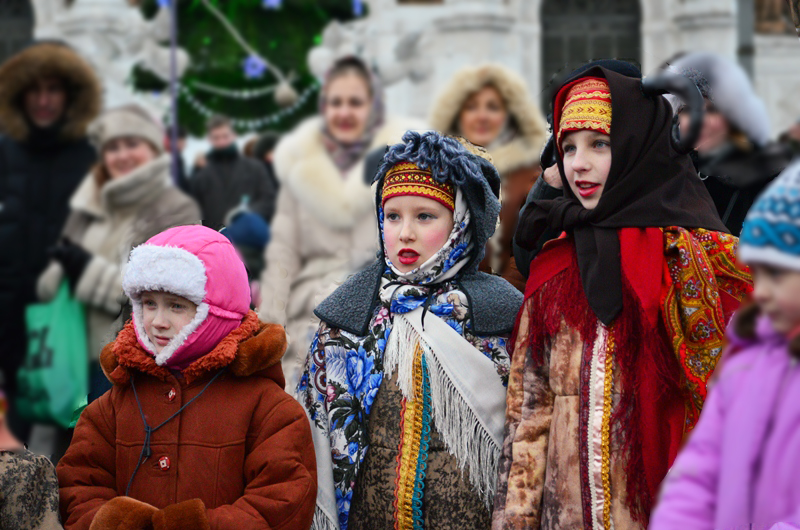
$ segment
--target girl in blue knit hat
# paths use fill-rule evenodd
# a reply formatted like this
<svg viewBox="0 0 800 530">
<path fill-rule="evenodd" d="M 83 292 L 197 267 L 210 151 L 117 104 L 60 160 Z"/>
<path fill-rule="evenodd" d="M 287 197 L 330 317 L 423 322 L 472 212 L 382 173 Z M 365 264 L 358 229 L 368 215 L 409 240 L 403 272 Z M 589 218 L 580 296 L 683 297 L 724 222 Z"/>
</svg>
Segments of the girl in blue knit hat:
<svg viewBox="0 0 800 530">
<path fill-rule="evenodd" d="M 346 282 L 314 311 L 322 322 L 313 342 L 298 389 L 298 398 L 304 405 L 311 422 L 318 464 L 317 508 L 312 529 L 428 528 L 433 529 L 488 528 L 502 440 L 509 358 L 505 348 L 521 301 L 521 294 L 504 280 L 476 271 L 487 240 L 494 231 L 499 210 L 499 176 L 482 149 L 436 133 L 407 132 L 402 143 L 390 148 L 376 177 L 376 201 L 382 244 L 380 256 L 372 265 Z"/>
<path fill-rule="evenodd" d="M 796 366 L 800 354 L 800 162 L 784 170 L 756 202 L 746 217 L 739 245 L 739 258 L 750 266 L 754 278 L 753 305 L 739 312 L 728 332 L 729 346 L 726 362 L 707 400 L 698 425 L 667 476 L 650 529 L 752 528 L 765 529 L 800 529 L 800 490 L 797 479 L 800 463 L 800 374 Z"/>
</svg>

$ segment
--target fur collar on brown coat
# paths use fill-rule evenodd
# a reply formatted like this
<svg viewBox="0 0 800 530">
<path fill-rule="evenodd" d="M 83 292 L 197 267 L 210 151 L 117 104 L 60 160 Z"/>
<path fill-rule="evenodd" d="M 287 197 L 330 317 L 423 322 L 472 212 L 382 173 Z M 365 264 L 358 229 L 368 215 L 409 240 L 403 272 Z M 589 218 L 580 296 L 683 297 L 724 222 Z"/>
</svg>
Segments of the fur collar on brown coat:
<svg viewBox="0 0 800 530">
<path fill-rule="evenodd" d="M 257 375 L 271 379 L 282 389 L 285 383 L 280 361 L 286 350 L 287 342 L 285 332 L 282 326 L 275 324 L 267 324 L 260 322 L 255 312 L 250 310 L 239 327 L 226 336 L 213 350 L 188 366 L 182 373 L 187 385 L 208 374 L 228 366 L 233 375 L 241 377 Z M 146 352 L 139 344 L 131 321 L 129 321 L 114 341 L 106 346 L 101 353 L 100 362 L 103 370 L 109 380 L 115 385 L 126 385 L 130 383 L 131 372 L 142 372 L 167 382 L 171 374 L 168 369 L 157 365 L 153 356 Z"/>
<path fill-rule="evenodd" d="M 52 42 L 45 42 L 32 45 L 13 56 L 0 66 L 0 131 L 17 141 L 26 141 L 30 132 L 30 125 L 25 115 L 21 99 L 23 92 L 39 78 L 53 76 L 65 80 L 68 94 L 66 113 L 61 135 L 64 140 L 74 140 L 85 136 L 88 124 L 98 115 L 102 105 L 101 86 L 91 66 L 71 48 L 64 44 Z"/>
<path fill-rule="evenodd" d="M 517 134 L 511 141 L 499 146 L 490 146 L 489 151 L 496 169 L 503 177 L 520 168 L 538 164 L 541 151 L 547 136 L 546 123 L 540 111 L 530 98 L 526 84 L 520 76 L 507 68 L 492 64 L 487 64 L 474 67 L 467 67 L 456 73 L 435 101 L 429 121 L 432 128 L 446 134 L 459 134 L 457 122 L 462 106 L 471 95 L 489 84 L 497 89 L 505 101 L 509 114 L 517 128 Z"/>
</svg>

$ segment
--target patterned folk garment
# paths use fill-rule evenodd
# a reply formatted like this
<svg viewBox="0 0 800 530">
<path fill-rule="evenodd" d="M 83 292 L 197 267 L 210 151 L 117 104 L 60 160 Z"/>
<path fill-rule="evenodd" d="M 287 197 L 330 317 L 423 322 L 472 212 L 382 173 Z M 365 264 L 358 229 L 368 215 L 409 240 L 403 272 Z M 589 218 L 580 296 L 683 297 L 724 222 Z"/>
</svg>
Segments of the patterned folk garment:
<svg viewBox="0 0 800 530">
<path fill-rule="evenodd" d="M 666 228 L 628 228 L 619 230 L 623 279 L 623 311 L 608 328 L 600 322 L 589 307 L 581 285 L 574 247 L 569 237 L 549 243 L 534 264 L 515 336 L 507 404 L 507 422 L 494 516 L 493 528 L 581 528 L 585 529 L 644 528 L 654 495 L 683 439 L 696 423 L 706 392 L 706 384 L 721 354 L 724 330 L 734 309 L 751 288 L 749 274 L 735 263 L 737 238 L 727 234 L 700 229 Z"/>
<path fill-rule="evenodd" d="M 499 178 L 491 164 L 468 151 L 458 141 L 433 133 L 407 133 L 403 143 L 391 148 L 378 175 L 378 219 L 383 237 L 384 217 L 381 199 L 396 193 L 434 199 L 452 211 L 454 226 L 442 248 L 410 272 L 401 272 L 384 252 L 374 264 L 350 279 L 316 309 L 322 322 L 312 345 L 297 396 L 309 416 L 317 456 L 318 476 L 317 507 L 312 528 L 321 530 L 379 528 L 413 529 L 488 528 L 502 442 L 509 359 L 505 346 L 523 297 L 507 282 L 476 271 L 485 244 L 495 227 L 499 208 Z"/>
<path fill-rule="evenodd" d="M 427 461 L 432 438 L 438 439 L 451 451 L 442 453 L 440 448 L 436 456 L 453 469 L 468 467 L 470 487 L 470 507 L 489 513 L 485 502 L 491 497 L 497 466 L 480 471 L 471 466 L 497 461 L 500 439 L 496 449 L 476 436 L 471 447 L 459 449 L 456 445 L 469 440 L 467 432 L 473 421 L 467 411 L 459 410 L 458 396 L 444 396 L 449 390 L 447 381 L 431 381 L 446 376 L 442 368 L 433 373 L 419 337 L 412 339 L 413 348 L 403 348 L 402 354 L 412 354 L 408 366 L 387 368 L 386 349 L 394 334 L 396 344 L 415 332 L 404 323 L 402 329 L 392 329 L 395 313 L 424 300 L 404 298 L 405 307 L 397 304 L 393 308 L 382 306 L 378 309 L 370 335 L 362 338 L 322 324 L 311 348 L 310 362 L 301 380 L 299 390 L 312 421 L 312 427 L 330 429 L 333 476 L 340 528 L 347 528 L 353 494 L 369 495 L 355 490 L 362 487 L 361 473 L 370 450 L 376 442 L 375 426 L 386 422 L 400 425 L 397 443 L 390 458 L 391 468 L 381 472 L 392 476 L 392 495 L 387 504 L 397 528 L 441 528 L 445 521 L 430 521 L 427 516 L 428 498 L 444 494 L 437 489 L 452 488 L 454 477 L 450 473 L 432 484 L 426 479 Z M 436 296 L 425 322 L 428 327 L 434 318 L 441 319 L 485 357 L 486 365 L 493 368 L 497 389 L 502 389 L 498 400 L 503 403 L 509 365 L 505 337 L 476 337 L 469 332 L 468 309 L 463 292 L 445 289 Z M 398 416 L 373 419 L 371 415 L 374 402 L 387 392 L 402 400 L 395 407 Z M 378 515 L 363 507 L 354 526 L 369 527 L 369 519 Z M 399 378 L 405 377 L 410 368 L 410 379 L 396 382 L 383 380 L 396 372 Z M 433 408 L 436 401 L 442 410 L 435 414 Z M 387 386 L 402 389 L 397 394 Z M 473 450 L 476 454 L 474 459 L 466 453 Z"/>
<path fill-rule="evenodd" d="M 46 457 L 22 449 L 17 451 L 0 451 L 0 528 L 32 530 L 62 530 L 59 520 L 59 498 L 58 481 L 54 467 Z"/>
<path fill-rule="evenodd" d="M 493 495 L 509 362 L 504 337 L 478 337 L 471 333 L 467 297 L 452 280 L 471 257 L 470 232 L 466 229 L 471 218 L 460 191 L 456 196 L 455 225 L 449 239 L 441 251 L 415 271 L 403 275 L 388 261 L 380 293 L 381 304 L 376 308 L 368 335 L 360 337 L 339 329 L 332 329 L 323 322 L 313 342 L 306 370 L 301 379 L 298 391 L 317 433 L 329 433 L 324 441 L 328 448 L 317 447 L 318 461 L 321 450 L 330 453 L 338 515 L 338 526 L 343 530 L 348 527 L 351 502 L 370 443 L 370 411 L 385 377 L 396 372 L 402 399 L 400 416 L 389 419 L 403 426 L 393 462 L 395 477 L 393 516 L 398 529 L 423 528 L 425 500 L 436 487 L 449 487 L 451 483 L 427 484 L 426 477 L 428 451 L 433 430 L 442 437 L 458 467 L 468 469 L 470 481 L 476 491 L 473 495 L 488 504 Z M 492 434 L 483 426 L 453 379 L 453 367 L 444 366 L 437 342 L 454 343 L 463 363 L 483 361 L 483 377 L 490 376 L 487 367 L 494 373 L 494 380 L 485 381 L 484 389 L 472 389 L 495 404 L 497 446 L 492 443 Z M 335 527 L 326 514 L 317 514 L 314 527 Z"/>
</svg>

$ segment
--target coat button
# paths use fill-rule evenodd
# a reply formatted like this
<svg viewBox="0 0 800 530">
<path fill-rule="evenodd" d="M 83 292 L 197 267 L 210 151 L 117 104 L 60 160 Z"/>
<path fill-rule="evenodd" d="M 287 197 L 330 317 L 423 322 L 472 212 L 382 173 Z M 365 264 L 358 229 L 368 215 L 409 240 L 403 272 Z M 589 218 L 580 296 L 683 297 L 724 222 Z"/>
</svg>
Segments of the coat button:
<svg viewBox="0 0 800 530">
<path fill-rule="evenodd" d="M 175 388 L 171 388 L 167 394 L 167 398 L 169 402 L 173 402 L 175 400 L 177 393 Z"/>
<path fill-rule="evenodd" d="M 162 456 L 159 460 L 158 462 L 159 466 L 162 471 L 166 471 L 169 470 L 170 466 L 170 462 L 169 457 L 165 456 Z"/>
</svg>

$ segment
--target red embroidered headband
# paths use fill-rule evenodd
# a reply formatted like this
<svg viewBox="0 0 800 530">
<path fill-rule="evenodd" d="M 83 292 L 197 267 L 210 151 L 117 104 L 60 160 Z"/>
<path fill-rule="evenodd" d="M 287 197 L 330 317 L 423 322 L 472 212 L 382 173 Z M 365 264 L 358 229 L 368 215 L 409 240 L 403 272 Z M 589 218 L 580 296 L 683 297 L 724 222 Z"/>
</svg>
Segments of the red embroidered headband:
<svg viewBox="0 0 800 530">
<path fill-rule="evenodd" d="M 385 175 L 382 197 L 382 206 L 392 197 L 407 195 L 419 196 L 435 200 L 445 206 L 451 211 L 454 211 L 456 191 L 454 185 L 449 182 L 442 183 L 434 179 L 430 171 L 424 170 L 409 162 L 401 162 L 390 169 Z"/>
<path fill-rule="evenodd" d="M 556 99 L 556 108 L 560 108 L 560 114 L 558 118 L 558 129 L 556 135 L 556 144 L 562 155 L 561 141 L 563 132 L 577 131 L 590 129 L 610 135 L 612 112 L 611 95 L 609 86 L 606 79 L 591 77 L 581 79 L 562 88 Z"/>
</svg>

